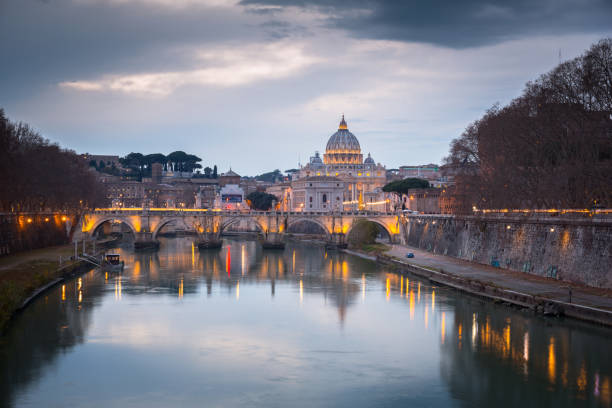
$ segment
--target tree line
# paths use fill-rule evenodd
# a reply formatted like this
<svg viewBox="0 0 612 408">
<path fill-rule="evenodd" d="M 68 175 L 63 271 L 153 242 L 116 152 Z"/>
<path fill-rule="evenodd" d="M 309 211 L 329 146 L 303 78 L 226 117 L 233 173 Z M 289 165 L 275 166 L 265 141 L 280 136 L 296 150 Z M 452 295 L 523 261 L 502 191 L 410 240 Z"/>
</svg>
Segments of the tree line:
<svg viewBox="0 0 612 408">
<path fill-rule="evenodd" d="M 455 175 L 455 187 L 451 195 L 456 205 L 455 212 L 464 213 L 476 208 L 495 209 L 591 208 L 601 206 L 612 207 L 612 91 L 612 39 L 606 38 L 593 45 L 581 56 L 562 63 L 536 80 L 527 84 L 522 94 L 505 106 L 494 105 L 481 118 L 470 124 L 460 136 L 451 142 L 449 156 L 445 158 L 444 172 Z"/>
<path fill-rule="evenodd" d="M 181 151 L 176 151 L 166 155 L 160 153 L 146 154 L 132 152 L 124 157 L 119 158 L 119 163 L 128 171 L 127 175 L 140 180 L 144 177 L 150 177 L 152 172 L 152 165 L 155 163 L 160 163 L 165 171 L 182 172 L 195 173 L 195 177 L 212 178 L 218 178 L 217 166 L 209 167 L 204 167 L 199 163 L 203 160 L 198 156 Z M 99 171 L 111 174 L 115 174 L 120 171 L 114 169 L 114 166 L 109 167 L 92 161 L 90 165 L 96 167 Z"/>
<path fill-rule="evenodd" d="M 104 194 L 92 172 L 88 171 L 87 165 L 74 151 L 68 150 L 50 142 L 26 124 L 21 122 L 17 123 L 10 121 L 5 115 L 4 111 L 0 108 L 0 204 L 2 211 L 9 212 L 44 211 L 49 210 L 76 213 L 87 208 L 92 208 L 102 202 Z"/>
<path fill-rule="evenodd" d="M 397 194 L 401 198 L 402 194 L 407 194 L 409 189 L 425 189 L 430 188 L 430 184 L 427 180 L 416 178 L 405 178 L 407 179 L 397 180 L 393 181 L 383 186 L 382 190 L 385 192 L 391 192 Z"/>
</svg>

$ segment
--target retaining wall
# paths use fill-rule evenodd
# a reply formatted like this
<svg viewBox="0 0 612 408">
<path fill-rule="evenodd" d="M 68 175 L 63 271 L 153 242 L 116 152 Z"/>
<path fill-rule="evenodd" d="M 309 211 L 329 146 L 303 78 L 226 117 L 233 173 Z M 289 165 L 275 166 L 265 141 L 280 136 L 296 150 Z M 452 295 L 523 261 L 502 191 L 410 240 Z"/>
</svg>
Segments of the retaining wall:
<svg viewBox="0 0 612 408">
<path fill-rule="evenodd" d="M 486 216 L 415 215 L 406 217 L 404 221 L 404 237 L 407 244 L 433 252 L 479 263 L 486 264 L 546 277 L 583 284 L 596 287 L 612 288 L 612 218 L 604 216 L 583 217 L 547 216 L 518 216 L 514 215 Z"/>
</svg>

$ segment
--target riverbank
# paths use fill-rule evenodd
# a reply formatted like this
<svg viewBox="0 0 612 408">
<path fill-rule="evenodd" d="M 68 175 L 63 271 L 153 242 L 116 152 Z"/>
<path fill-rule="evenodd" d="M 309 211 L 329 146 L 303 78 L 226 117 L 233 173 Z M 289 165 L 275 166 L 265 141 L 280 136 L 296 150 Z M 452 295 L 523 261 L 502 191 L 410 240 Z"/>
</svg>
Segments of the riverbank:
<svg viewBox="0 0 612 408">
<path fill-rule="evenodd" d="M 607 326 L 612 326 L 612 290 L 595 288 L 556 280 L 470 262 L 442 255 L 436 255 L 420 249 L 402 245 L 394 245 L 387 250 L 376 255 L 376 260 L 381 263 L 397 267 L 401 271 L 406 271 L 425 278 L 441 285 L 449 286 L 466 293 L 493 301 L 531 310 L 536 313 L 551 316 L 566 316 Z M 372 259 L 372 253 L 362 251 L 349 251 L 351 253 Z M 414 253 L 415 258 L 405 258 L 408 252 Z"/>
<path fill-rule="evenodd" d="M 70 259 L 74 254 L 74 245 L 68 245 L 56 246 L 22 252 L 0 258 L 0 334 L 4 331 L 14 314 L 23 308 L 32 300 L 49 288 L 60 282 L 92 267 L 90 263 L 79 260 Z M 96 245 L 101 249 L 108 242 L 99 240 Z M 93 248 L 89 248 L 90 253 Z"/>
</svg>

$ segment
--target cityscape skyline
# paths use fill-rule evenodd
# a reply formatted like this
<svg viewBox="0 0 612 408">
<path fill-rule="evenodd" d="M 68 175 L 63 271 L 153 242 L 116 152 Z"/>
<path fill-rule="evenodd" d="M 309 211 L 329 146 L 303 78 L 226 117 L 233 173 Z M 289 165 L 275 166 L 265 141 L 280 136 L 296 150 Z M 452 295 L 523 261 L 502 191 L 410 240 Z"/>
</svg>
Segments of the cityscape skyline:
<svg viewBox="0 0 612 408">
<path fill-rule="evenodd" d="M 217 165 L 221 173 L 231 168 L 243 175 L 257 175 L 277 168 L 283 171 L 306 163 L 316 150 L 321 152 L 344 112 L 365 153 L 370 152 L 388 168 L 440 162 L 448 153 L 449 143 L 496 102 L 504 104 L 519 95 L 525 84 L 562 61 L 578 56 L 597 39 L 612 34 L 609 24 L 612 8 L 603 2 L 591 1 L 589 5 L 560 1 L 543 6 L 519 2 L 512 5 L 475 1 L 455 7 L 449 1 L 430 6 L 396 5 L 392 2 L 274 1 L 61 0 L 53 2 L 32 1 L 4 3 L 0 15 L 0 47 L 11 60 L 0 68 L 0 105 L 12 120 L 28 122 L 45 137 L 79 153 L 126 155 L 131 152 L 160 153 L 182 150 L 201 156 L 203 165 Z"/>
</svg>

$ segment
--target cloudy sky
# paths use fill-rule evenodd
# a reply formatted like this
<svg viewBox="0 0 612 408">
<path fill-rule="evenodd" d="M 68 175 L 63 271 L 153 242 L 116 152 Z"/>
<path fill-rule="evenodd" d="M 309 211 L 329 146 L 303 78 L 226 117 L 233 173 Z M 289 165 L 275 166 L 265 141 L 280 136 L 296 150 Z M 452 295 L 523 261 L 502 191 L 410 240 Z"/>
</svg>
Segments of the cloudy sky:
<svg viewBox="0 0 612 408">
<path fill-rule="evenodd" d="M 520 93 L 525 83 L 555 66 L 560 60 L 576 57 L 598 39 L 612 35 L 612 0 L 517 0 L 513 1 L 449 0 L 411 1 L 319 0 L 0 0 L 0 105 L 11 119 L 26 121 L 51 140 L 78 152 L 124 155 L 132 151 L 151 153 L 183 150 L 201 156 L 205 165 L 217 164 L 222 172 L 230 166 L 240 174 L 253 175 L 277 168 L 284 170 L 306 161 L 316 150 L 324 151 L 326 140 L 336 129 L 342 112 L 346 115 L 349 128 L 358 138 L 364 153 L 371 152 L 375 160 L 390 167 L 440 162 L 447 152 L 449 141 L 495 102 L 506 103 Z"/>
</svg>

